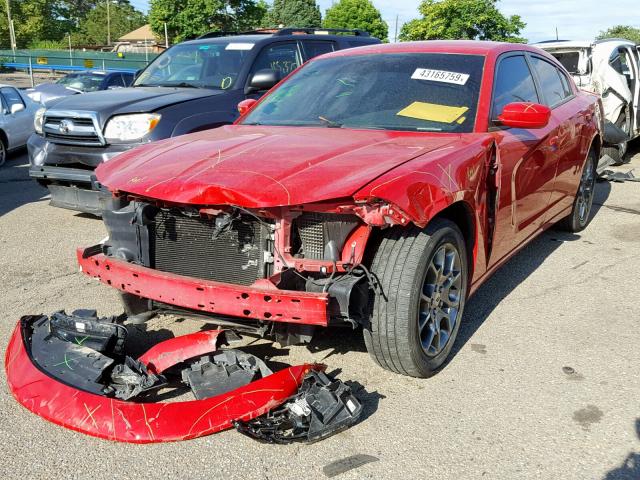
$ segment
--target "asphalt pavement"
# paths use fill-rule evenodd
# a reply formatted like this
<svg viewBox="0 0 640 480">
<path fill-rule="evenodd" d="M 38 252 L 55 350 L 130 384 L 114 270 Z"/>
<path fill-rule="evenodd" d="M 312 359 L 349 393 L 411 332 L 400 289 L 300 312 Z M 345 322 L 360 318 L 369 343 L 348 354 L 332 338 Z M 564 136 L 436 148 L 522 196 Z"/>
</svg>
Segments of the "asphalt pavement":
<svg viewBox="0 0 640 480">
<path fill-rule="evenodd" d="M 368 455 L 378 459 L 333 477 L 338 479 L 389 478 L 471 479 L 577 479 L 640 480 L 640 183 L 598 183 L 593 223 L 577 236 L 554 230 L 543 234 L 500 270 L 468 303 L 451 362 L 437 375 L 425 380 L 402 377 L 380 369 L 368 358 L 360 332 L 326 331 L 309 346 L 280 348 L 268 342 L 250 340 L 246 350 L 287 365 L 311 360 L 324 363 L 343 380 L 350 382 L 365 405 L 365 417 L 353 428 L 313 445 L 263 445 L 232 431 L 184 442 L 148 445 L 129 445 L 96 439 L 58 427 L 28 412 L 13 399 L 6 385 L 4 369 L 0 373 L 0 479 L 75 478 L 89 479 L 116 478 L 263 479 L 326 478 L 322 468 L 334 462 L 333 469 L 344 470 L 354 463 L 339 461 L 353 455 Z M 121 313 L 115 291 L 79 273 L 75 260 L 75 247 L 93 245 L 106 235 L 102 223 L 95 218 L 48 206 L 47 193 L 28 178 L 25 153 L 14 155 L 0 171 L 0 347 L 4 352 L 11 332 L 21 315 L 95 307 L 103 315 Z M 178 333 L 198 329 L 199 322 L 168 317 L 152 321 L 148 330 Z M 635 158 L 620 171 L 636 167 L 640 177 L 640 143 L 634 144 Z"/>
</svg>

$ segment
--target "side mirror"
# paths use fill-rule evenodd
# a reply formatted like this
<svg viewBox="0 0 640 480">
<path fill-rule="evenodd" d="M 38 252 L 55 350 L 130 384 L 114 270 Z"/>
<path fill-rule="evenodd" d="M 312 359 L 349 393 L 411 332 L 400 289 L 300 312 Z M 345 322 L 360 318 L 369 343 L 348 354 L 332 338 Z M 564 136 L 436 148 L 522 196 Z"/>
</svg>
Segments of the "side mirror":
<svg viewBox="0 0 640 480">
<path fill-rule="evenodd" d="M 525 102 L 514 102 L 506 105 L 503 109 L 502 113 L 497 117 L 500 124 L 507 127 L 533 129 L 545 127 L 549 122 L 551 115 L 551 111 L 549 107 L 540 104 Z"/>
<path fill-rule="evenodd" d="M 255 72 L 252 77 L 247 88 L 248 92 L 244 93 L 249 93 L 255 91 L 259 91 L 268 90 L 277 84 L 281 80 L 280 75 L 277 71 L 270 69 L 262 69 Z"/>
<path fill-rule="evenodd" d="M 238 112 L 239 112 L 241 116 L 246 114 L 257 102 L 257 100 L 255 99 L 248 99 L 241 101 L 237 106 Z"/>
<path fill-rule="evenodd" d="M 24 110 L 25 108 L 25 106 L 24 105 L 20 103 L 21 104 L 15 104 L 11 105 L 10 112 L 12 115 Z"/>
</svg>

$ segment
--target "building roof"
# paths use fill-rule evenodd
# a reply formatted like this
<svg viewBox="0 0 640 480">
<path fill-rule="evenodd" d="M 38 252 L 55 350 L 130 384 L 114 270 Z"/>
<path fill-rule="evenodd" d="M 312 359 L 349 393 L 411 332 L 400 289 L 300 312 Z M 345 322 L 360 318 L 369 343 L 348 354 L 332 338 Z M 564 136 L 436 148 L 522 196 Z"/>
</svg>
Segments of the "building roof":
<svg viewBox="0 0 640 480">
<path fill-rule="evenodd" d="M 150 40 L 155 40 L 156 36 L 148 23 L 124 35 L 118 39 L 118 41 L 127 42 L 132 42 Z"/>
</svg>

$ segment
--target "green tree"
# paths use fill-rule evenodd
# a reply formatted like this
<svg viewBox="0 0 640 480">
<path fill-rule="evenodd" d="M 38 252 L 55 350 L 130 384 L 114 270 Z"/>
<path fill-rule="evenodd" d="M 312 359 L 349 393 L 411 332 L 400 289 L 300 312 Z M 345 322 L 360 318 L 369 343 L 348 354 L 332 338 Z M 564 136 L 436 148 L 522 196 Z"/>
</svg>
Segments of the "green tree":
<svg viewBox="0 0 640 480">
<path fill-rule="evenodd" d="M 630 26 L 622 25 L 617 25 L 599 33 L 596 39 L 615 38 L 620 38 L 629 40 L 637 44 L 640 44 L 640 28 Z"/>
<path fill-rule="evenodd" d="M 322 22 L 320 10 L 315 0 L 274 0 L 272 7 L 269 10 L 265 19 L 265 26 L 276 27 L 281 25 L 287 27 L 320 27 Z"/>
<path fill-rule="evenodd" d="M 526 39 L 519 36 L 521 31 L 526 25 L 518 15 L 506 17 L 497 8 L 497 0 L 423 0 L 419 7 L 422 18 L 412 20 L 403 26 L 400 35 L 400 40 L 463 39 L 470 39 L 515 42 L 526 42 Z"/>
<path fill-rule="evenodd" d="M 33 41 L 52 40 L 59 40 L 63 38 L 64 34 L 73 27 L 63 15 L 56 0 L 10 0 L 11 11 L 15 29 L 17 43 L 19 48 L 28 47 Z M 2 1 L 0 5 L 0 41 L 2 45 L 9 46 L 8 21 L 7 22 L 6 2 Z"/>
<path fill-rule="evenodd" d="M 99 2 L 95 8 L 91 10 L 81 22 L 80 27 L 72 36 L 72 43 L 79 45 L 106 45 L 108 37 L 107 28 L 107 7 L 106 2 Z M 109 7 L 110 29 L 110 34 L 112 42 L 127 33 L 145 24 L 147 19 L 144 14 L 133 7 L 128 0 L 119 0 L 115 1 L 111 0 Z"/>
<path fill-rule="evenodd" d="M 370 0 L 338 0 L 340 1 L 327 10 L 323 22 L 323 27 L 327 28 L 350 29 L 359 29 L 367 31 L 376 37 L 386 42 L 388 39 L 388 25 L 383 20 L 380 11 L 372 4 Z"/>
<path fill-rule="evenodd" d="M 160 36 L 164 36 L 164 24 L 167 23 L 167 29 L 171 42 L 176 42 L 195 37 L 211 31 L 242 31 L 258 27 L 262 22 L 266 12 L 266 5 L 265 1 L 243 0 L 151 0 L 149 16 L 149 22 L 153 31 Z"/>
</svg>

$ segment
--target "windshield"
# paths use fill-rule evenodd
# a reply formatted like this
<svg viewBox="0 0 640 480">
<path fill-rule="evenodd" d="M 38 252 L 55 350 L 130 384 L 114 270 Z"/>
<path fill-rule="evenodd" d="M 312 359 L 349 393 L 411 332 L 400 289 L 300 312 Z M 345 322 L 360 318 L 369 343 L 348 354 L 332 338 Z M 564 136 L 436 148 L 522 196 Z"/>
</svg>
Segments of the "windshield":
<svg viewBox="0 0 640 480">
<path fill-rule="evenodd" d="M 332 127 L 413 131 L 456 132 L 471 132 L 474 126 L 479 90 L 483 71 L 484 57 L 471 55 L 401 53 L 403 54 L 359 55 L 328 58 L 310 62 L 256 107 L 244 120 L 244 124 Z"/>
<path fill-rule="evenodd" d="M 201 43 L 177 45 L 168 50 L 152 62 L 140 75 L 135 81 L 134 86 L 192 87 L 199 88 L 229 89 L 234 85 L 245 58 L 253 47 L 252 43 L 217 42 L 205 44 Z"/>
<path fill-rule="evenodd" d="M 91 92 L 99 90 L 102 83 L 105 77 L 102 75 L 86 73 L 87 74 L 70 74 L 58 80 L 56 83 L 63 85 L 66 87 L 85 92 Z"/>
</svg>

